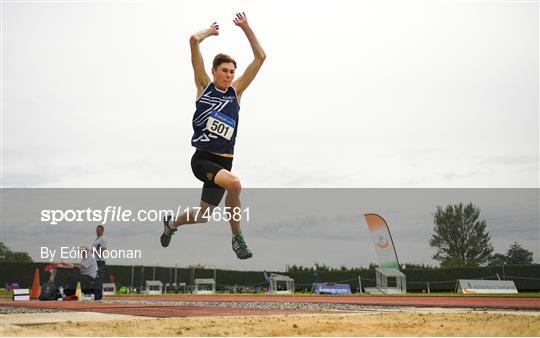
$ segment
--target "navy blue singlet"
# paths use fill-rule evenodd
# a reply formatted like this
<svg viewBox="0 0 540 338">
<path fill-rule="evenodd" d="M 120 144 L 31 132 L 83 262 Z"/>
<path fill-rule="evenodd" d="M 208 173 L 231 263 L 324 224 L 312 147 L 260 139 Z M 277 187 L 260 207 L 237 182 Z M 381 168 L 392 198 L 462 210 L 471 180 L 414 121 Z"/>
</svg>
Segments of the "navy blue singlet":
<svg viewBox="0 0 540 338">
<path fill-rule="evenodd" d="M 233 154 L 238 125 L 238 113 L 240 108 L 234 87 L 229 87 L 226 91 L 222 91 L 216 88 L 211 82 L 204 90 L 200 97 L 196 101 L 196 110 L 193 116 L 192 124 L 194 132 L 192 139 L 192 146 L 205 151 L 219 153 Z"/>
</svg>

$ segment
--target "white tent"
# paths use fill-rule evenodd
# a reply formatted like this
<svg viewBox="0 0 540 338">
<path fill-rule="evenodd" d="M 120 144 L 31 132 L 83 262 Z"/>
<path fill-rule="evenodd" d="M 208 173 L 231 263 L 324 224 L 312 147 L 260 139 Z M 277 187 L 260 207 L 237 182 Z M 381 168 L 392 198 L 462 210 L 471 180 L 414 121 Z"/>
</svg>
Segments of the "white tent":
<svg viewBox="0 0 540 338">
<path fill-rule="evenodd" d="M 406 277 L 399 269 L 393 268 L 376 268 L 376 277 L 377 287 L 382 293 L 387 294 L 402 294 L 406 293 Z"/>
<path fill-rule="evenodd" d="M 145 293 L 148 294 L 162 294 L 163 292 L 163 284 L 161 281 L 157 280 L 147 280 L 146 283 L 146 288 Z"/>
<path fill-rule="evenodd" d="M 216 290 L 216 284 L 214 279 L 195 279 L 195 282 L 194 293 L 199 294 L 215 294 Z"/>
<path fill-rule="evenodd" d="M 294 294 L 294 279 L 287 276 L 271 273 L 268 278 L 270 286 L 269 293 L 274 294 Z"/>
</svg>

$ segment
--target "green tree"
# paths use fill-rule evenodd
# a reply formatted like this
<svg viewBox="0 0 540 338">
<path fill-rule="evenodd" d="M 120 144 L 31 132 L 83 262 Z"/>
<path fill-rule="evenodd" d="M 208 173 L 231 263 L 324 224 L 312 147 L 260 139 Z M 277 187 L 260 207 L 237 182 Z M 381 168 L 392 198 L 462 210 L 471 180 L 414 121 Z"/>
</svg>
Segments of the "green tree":
<svg viewBox="0 0 540 338">
<path fill-rule="evenodd" d="M 434 233 L 428 244 L 437 250 L 433 258 L 441 262 L 441 267 L 452 267 L 477 266 L 487 263 L 493 251 L 493 247 L 490 243 L 491 239 L 489 234 L 486 230 L 486 224 L 485 220 L 479 220 L 480 213 L 480 209 L 471 203 L 464 205 L 461 203 L 454 205 L 449 205 L 444 209 L 438 205 L 434 218 Z"/>
<path fill-rule="evenodd" d="M 294 265 L 286 265 L 286 272 L 292 273 L 303 272 L 309 272 L 314 271 L 314 268 L 312 267 L 307 267 L 300 265 L 292 264 Z"/>
<path fill-rule="evenodd" d="M 314 267 L 316 271 L 319 271 L 326 272 L 330 271 L 330 267 L 325 264 L 321 264 L 317 262 L 315 262 Z"/>
<path fill-rule="evenodd" d="M 17 252 L 12 251 L 2 242 L 0 242 L 0 261 L 7 262 L 31 262 L 33 261 L 29 254 L 27 252 L 19 251 L 15 251 Z"/>
<path fill-rule="evenodd" d="M 17 252 L 10 252 L 6 257 L 6 261 L 17 262 L 33 262 L 32 258 L 30 256 L 27 252 L 19 251 L 15 251 Z"/>
<path fill-rule="evenodd" d="M 378 264 L 371 262 L 368 267 L 368 269 L 371 269 L 369 270 L 377 268 L 380 266 Z"/>
<path fill-rule="evenodd" d="M 510 246 L 507 252 L 506 257 L 506 264 L 531 264 L 533 260 L 533 254 L 531 251 L 527 250 L 520 245 L 516 242 Z"/>
<path fill-rule="evenodd" d="M 434 267 L 430 265 L 428 265 L 421 263 L 420 264 L 416 263 L 405 263 L 403 266 L 404 269 L 434 269 Z"/>
<path fill-rule="evenodd" d="M 488 262 L 488 265 L 493 266 L 498 266 L 507 264 L 507 256 L 503 254 L 498 253 L 494 253 L 490 258 Z"/>
<path fill-rule="evenodd" d="M 9 251 L 11 250 L 2 242 L 0 242 L 0 261 L 5 261 L 5 258 Z"/>
<path fill-rule="evenodd" d="M 494 254 L 490 257 L 488 265 L 494 266 L 498 265 L 515 264 L 531 264 L 533 260 L 533 253 L 526 249 L 516 242 L 514 242 L 507 251 L 506 255 L 498 253 Z"/>
</svg>

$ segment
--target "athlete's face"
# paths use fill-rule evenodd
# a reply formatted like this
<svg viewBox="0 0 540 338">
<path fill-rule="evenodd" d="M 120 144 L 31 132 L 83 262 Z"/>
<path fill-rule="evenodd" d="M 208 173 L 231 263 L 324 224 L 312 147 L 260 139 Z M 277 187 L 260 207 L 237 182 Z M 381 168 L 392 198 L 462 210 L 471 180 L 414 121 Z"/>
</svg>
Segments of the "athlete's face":
<svg viewBox="0 0 540 338">
<path fill-rule="evenodd" d="M 96 229 L 96 233 L 97 237 L 101 237 L 103 235 L 104 231 L 102 227 L 97 227 Z"/>
<path fill-rule="evenodd" d="M 233 63 L 221 63 L 217 68 L 212 70 L 212 72 L 214 79 L 214 84 L 220 89 L 224 90 L 230 87 L 235 75 L 235 67 Z"/>
</svg>

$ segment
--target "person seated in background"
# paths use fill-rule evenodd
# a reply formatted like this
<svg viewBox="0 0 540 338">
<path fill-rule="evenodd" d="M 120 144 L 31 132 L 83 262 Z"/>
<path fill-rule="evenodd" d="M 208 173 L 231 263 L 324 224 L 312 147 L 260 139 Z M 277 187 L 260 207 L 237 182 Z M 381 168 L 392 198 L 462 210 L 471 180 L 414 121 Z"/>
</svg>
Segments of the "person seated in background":
<svg viewBox="0 0 540 338">
<path fill-rule="evenodd" d="M 98 268 L 96 259 L 87 246 L 81 246 L 79 247 L 81 259 L 80 263 L 71 263 L 63 262 L 58 264 L 58 267 L 65 268 L 75 268 L 80 270 L 80 273 L 70 277 L 67 282 L 67 286 L 64 290 L 65 296 L 70 296 L 74 295 L 76 291 L 77 283 L 80 282 L 82 289 L 88 289 L 90 285 L 94 285 L 97 274 Z"/>
</svg>

